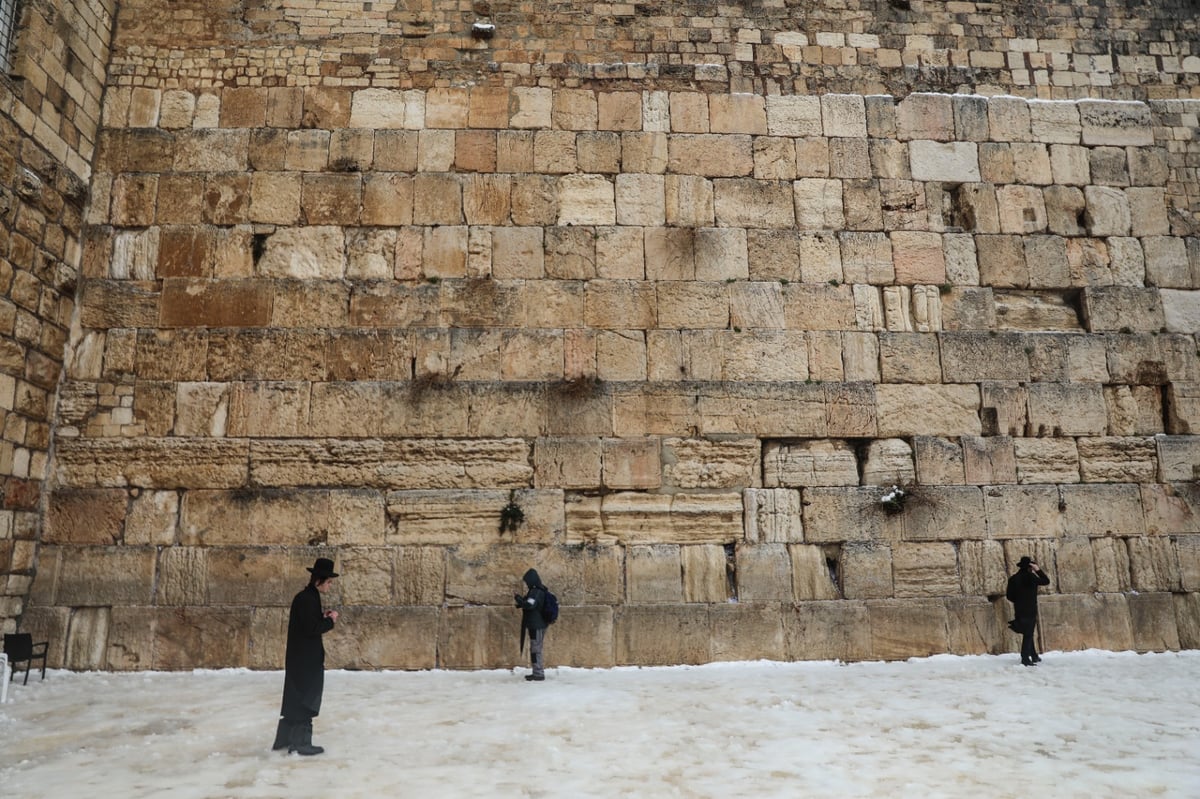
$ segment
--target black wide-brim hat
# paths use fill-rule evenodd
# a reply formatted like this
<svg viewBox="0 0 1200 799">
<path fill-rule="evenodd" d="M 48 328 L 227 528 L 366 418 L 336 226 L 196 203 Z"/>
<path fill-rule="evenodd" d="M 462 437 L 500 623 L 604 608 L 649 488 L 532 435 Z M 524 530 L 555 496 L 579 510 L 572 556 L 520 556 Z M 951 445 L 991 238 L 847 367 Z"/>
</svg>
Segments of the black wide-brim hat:
<svg viewBox="0 0 1200 799">
<path fill-rule="evenodd" d="M 338 573 L 334 572 L 334 564 L 332 560 L 327 558 L 318 558 L 315 562 L 313 567 L 306 567 L 309 572 L 314 576 L 321 579 L 329 579 L 339 577 Z"/>
<path fill-rule="evenodd" d="M 1032 564 L 1032 559 L 1028 556 L 1023 556 L 1018 563 L 1018 568 L 1023 568 Z"/>
</svg>

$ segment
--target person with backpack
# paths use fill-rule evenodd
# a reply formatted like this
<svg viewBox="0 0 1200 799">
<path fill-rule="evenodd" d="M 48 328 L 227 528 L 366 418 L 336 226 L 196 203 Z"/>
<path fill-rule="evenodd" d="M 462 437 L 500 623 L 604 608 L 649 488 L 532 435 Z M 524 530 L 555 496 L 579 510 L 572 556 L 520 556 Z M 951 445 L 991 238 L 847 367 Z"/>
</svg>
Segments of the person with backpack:
<svg viewBox="0 0 1200 799">
<path fill-rule="evenodd" d="M 1037 600 L 1039 587 L 1050 585 L 1050 579 L 1029 556 L 1023 556 L 1018 563 L 1018 571 L 1009 578 L 1005 597 L 1014 605 L 1014 618 L 1009 625 L 1012 630 L 1022 635 L 1021 654 L 1021 663 L 1025 666 L 1034 666 L 1041 661 L 1035 646 L 1034 635 L 1038 613 Z"/>
<path fill-rule="evenodd" d="M 529 635 L 532 673 L 525 676 L 526 681 L 544 681 L 544 646 L 547 629 L 556 619 L 558 611 L 556 598 L 542 583 L 536 569 L 530 568 L 521 579 L 527 591 L 524 595 L 514 594 L 516 606 L 522 610 L 521 641 L 521 649 L 523 653 L 526 631 Z"/>
</svg>

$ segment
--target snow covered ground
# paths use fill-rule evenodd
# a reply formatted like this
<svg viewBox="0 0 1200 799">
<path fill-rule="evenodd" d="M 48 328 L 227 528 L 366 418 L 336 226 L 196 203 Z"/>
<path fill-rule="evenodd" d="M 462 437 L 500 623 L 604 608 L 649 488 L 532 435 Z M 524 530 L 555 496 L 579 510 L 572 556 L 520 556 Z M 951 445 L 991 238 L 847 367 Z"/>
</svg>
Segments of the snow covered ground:
<svg viewBox="0 0 1200 799">
<path fill-rule="evenodd" d="M 523 672 L 330 672 L 314 738 L 328 752 L 310 759 L 271 751 L 283 674 L 240 670 L 181 673 L 49 673 L 46 680 L 11 685 L 10 702 L 0 708 L 0 796 L 66 799 L 315 797 L 343 799 L 497 797 L 896 797 L 1088 797 L 1199 797 L 1200 793 L 1200 652 L 1149 654 L 1091 652 L 1047 654 L 1038 668 L 1021 668 L 1015 656 L 939 657 L 895 663 L 731 663 L 669 668 L 549 669 L 546 683 L 525 683 Z"/>
</svg>

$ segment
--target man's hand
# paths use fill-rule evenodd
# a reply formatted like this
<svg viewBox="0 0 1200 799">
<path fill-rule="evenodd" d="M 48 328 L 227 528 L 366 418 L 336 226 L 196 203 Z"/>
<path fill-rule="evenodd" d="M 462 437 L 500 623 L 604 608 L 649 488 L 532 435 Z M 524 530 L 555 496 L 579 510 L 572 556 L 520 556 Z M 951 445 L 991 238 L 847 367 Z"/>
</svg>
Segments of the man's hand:
<svg viewBox="0 0 1200 799">
<path fill-rule="evenodd" d="M 324 614 L 325 617 L 330 619 L 336 622 L 339 616 L 338 611 L 334 610 L 327 610 Z"/>
</svg>

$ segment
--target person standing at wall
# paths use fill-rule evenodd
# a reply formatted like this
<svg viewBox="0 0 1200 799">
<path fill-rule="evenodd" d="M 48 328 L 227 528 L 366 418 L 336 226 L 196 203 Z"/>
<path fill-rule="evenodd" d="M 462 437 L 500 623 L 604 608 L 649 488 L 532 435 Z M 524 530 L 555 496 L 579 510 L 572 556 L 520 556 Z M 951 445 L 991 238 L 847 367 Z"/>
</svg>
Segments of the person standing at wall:
<svg viewBox="0 0 1200 799">
<path fill-rule="evenodd" d="M 290 609 L 285 659 L 285 679 L 279 724 L 272 749 L 288 748 L 288 752 L 307 756 L 321 754 L 325 749 L 312 745 L 312 719 L 319 714 L 323 696 L 325 654 L 322 636 L 333 629 L 339 615 L 337 610 L 322 610 L 321 595 L 328 592 L 337 576 L 332 559 L 318 558 L 313 567 L 307 569 L 311 575 L 308 586 L 295 596 Z"/>
<path fill-rule="evenodd" d="M 1041 659 L 1037 652 L 1034 637 L 1038 613 L 1038 587 L 1050 585 L 1050 579 L 1029 556 L 1023 556 L 1018 563 L 1018 571 L 1009 578 L 1007 586 L 1006 597 L 1014 606 L 1014 620 L 1009 627 L 1022 635 L 1021 654 L 1021 663 L 1026 666 L 1035 666 Z"/>
<path fill-rule="evenodd" d="M 522 610 L 521 648 L 523 652 L 526 631 L 529 635 L 532 672 L 524 678 L 528 681 L 544 681 L 544 645 L 548 624 L 542 613 L 547 591 L 535 569 L 530 568 L 524 575 L 522 580 L 526 590 L 524 595 L 514 594 L 516 606 Z"/>
</svg>

